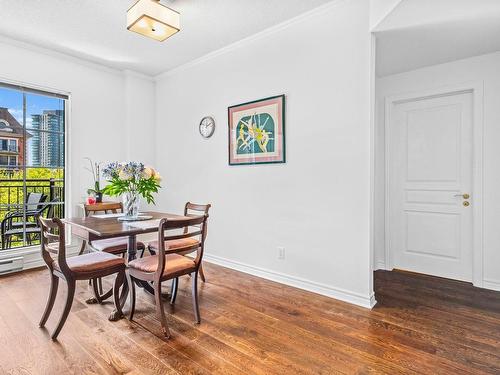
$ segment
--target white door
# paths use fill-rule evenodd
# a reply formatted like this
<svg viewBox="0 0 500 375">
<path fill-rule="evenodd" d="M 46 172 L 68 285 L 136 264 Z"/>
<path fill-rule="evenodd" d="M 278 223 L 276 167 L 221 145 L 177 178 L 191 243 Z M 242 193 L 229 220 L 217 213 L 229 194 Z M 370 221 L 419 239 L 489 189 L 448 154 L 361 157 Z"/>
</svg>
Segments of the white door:
<svg viewBox="0 0 500 375">
<path fill-rule="evenodd" d="M 473 130 L 472 93 L 457 93 L 448 95 L 424 98 L 392 104 L 390 108 L 390 116 L 387 128 L 388 156 L 388 242 L 389 264 L 395 268 L 465 281 L 472 281 L 472 259 L 473 249 L 472 206 L 474 201 L 471 195 L 472 181 Z"/>
</svg>

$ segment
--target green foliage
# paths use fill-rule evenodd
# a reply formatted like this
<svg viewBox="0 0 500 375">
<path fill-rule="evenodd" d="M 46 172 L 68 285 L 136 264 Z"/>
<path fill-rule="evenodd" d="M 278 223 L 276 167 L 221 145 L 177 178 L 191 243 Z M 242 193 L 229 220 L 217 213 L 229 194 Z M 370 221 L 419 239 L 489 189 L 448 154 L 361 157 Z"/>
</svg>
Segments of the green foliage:
<svg viewBox="0 0 500 375">
<path fill-rule="evenodd" d="M 155 204 L 153 193 L 157 193 L 159 188 L 161 187 L 159 183 L 153 176 L 149 178 L 131 179 L 120 179 L 119 176 L 113 176 L 108 185 L 102 190 L 104 194 L 111 196 L 118 196 L 126 193 L 130 191 L 136 191 L 146 200 L 148 204 Z"/>
</svg>

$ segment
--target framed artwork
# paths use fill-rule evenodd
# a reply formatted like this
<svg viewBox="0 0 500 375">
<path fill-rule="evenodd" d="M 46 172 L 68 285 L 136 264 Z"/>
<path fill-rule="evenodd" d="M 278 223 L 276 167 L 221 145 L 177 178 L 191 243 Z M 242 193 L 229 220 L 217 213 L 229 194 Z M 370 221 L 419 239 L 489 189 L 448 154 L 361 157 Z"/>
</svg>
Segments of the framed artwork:
<svg viewBox="0 0 500 375">
<path fill-rule="evenodd" d="M 229 165 L 235 165 L 250 164 L 285 163 L 285 95 L 281 95 L 228 107 L 229 139 Z"/>
</svg>

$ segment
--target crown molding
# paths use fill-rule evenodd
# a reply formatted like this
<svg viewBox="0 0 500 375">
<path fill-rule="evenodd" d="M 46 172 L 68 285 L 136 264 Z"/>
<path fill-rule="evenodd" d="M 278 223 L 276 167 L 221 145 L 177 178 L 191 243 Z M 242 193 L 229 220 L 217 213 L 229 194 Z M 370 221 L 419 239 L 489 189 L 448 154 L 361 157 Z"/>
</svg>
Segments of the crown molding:
<svg viewBox="0 0 500 375">
<path fill-rule="evenodd" d="M 51 49 L 39 46 L 26 42 L 0 35 L 0 43 L 8 44 L 14 47 L 21 48 L 33 52 L 74 63 L 85 67 L 121 76 L 126 75 L 133 76 L 147 80 L 154 81 L 154 77 L 138 72 L 130 70 L 121 70 L 106 64 L 98 63 L 91 60 L 65 53 L 56 51 Z"/>
<path fill-rule="evenodd" d="M 155 82 L 155 78 L 152 76 L 141 73 L 136 71 L 126 69 L 122 71 L 125 76 L 127 77 L 131 77 L 140 79 L 152 82 Z"/>
<path fill-rule="evenodd" d="M 333 0 L 329 2 L 276 25 L 270 27 L 248 37 L 247 37 L 204 55 L 196 59 L 154 76 L 155 80 L 157 81 L 176 74 L 220 56 L 243 47 L 255 41 L 260 40 L 314 17 L 321 15 L 350 0 Z"/>
</svg>

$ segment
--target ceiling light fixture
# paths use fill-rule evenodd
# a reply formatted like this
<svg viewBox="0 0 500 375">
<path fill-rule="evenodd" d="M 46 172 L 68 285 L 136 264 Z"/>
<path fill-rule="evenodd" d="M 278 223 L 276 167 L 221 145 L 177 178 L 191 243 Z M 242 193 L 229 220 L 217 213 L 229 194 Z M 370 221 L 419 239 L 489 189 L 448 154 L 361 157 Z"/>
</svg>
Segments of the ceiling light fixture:
<svg viewBox="0 0 500 375">
<path fill-rule="evenodd" d="M 127 29 L 162 42 L 179 31 L 180 31 L 180 14 L 177 12 L 161 4 L 159 0 L 138 0 L 127 12 Z"/>
</svg>

